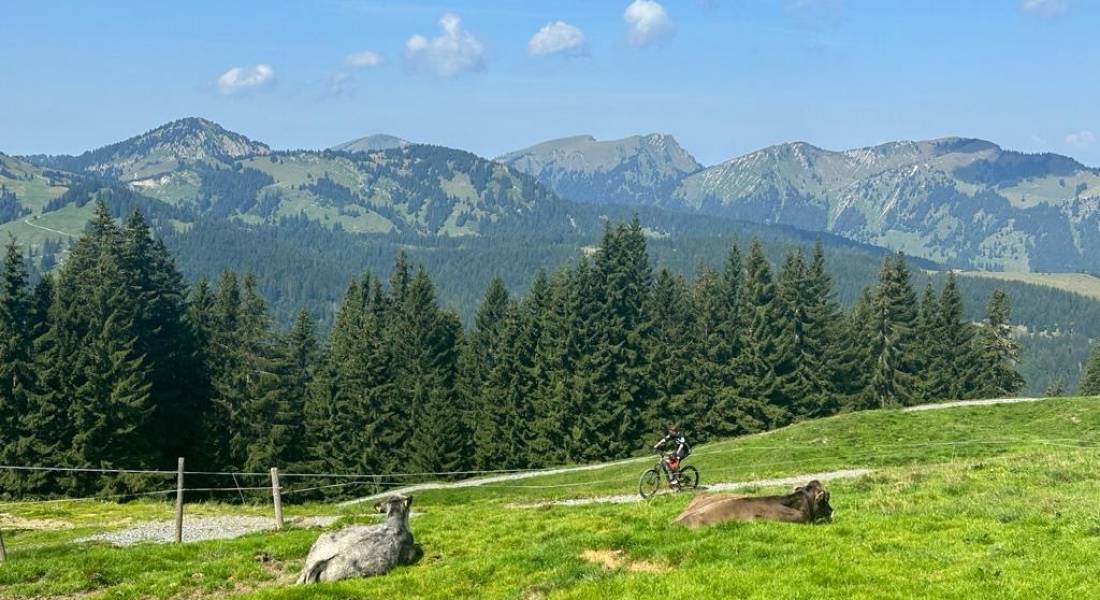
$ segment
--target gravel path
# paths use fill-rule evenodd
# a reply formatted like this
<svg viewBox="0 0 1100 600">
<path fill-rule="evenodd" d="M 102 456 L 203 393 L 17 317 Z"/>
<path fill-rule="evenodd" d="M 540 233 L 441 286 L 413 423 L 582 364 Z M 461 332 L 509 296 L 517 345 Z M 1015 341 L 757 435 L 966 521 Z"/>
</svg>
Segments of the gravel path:
<svg viewBox="0 0 1100 600">
<path fill-rule="evenodd" d="M 752 481 L 719 483 L 701 487 L 708 492 L 729 491 L 741 489 L 763 487 L 795 485 L 803 484 L 812 480 L 825 481 L 861 477 L 872 473 L 870 469 L 848 469 Z M 582 498 L 522 504 L 508 504 L 508 508 L 538 508 L 550 506 L 579 506 L 595 504 L 620 504 L 633 503 L 642 501 L 639 494 L 628 494 L 588 498 Z"/>
<path fill-rule="evenodd" d="M 566 473 L 588 471 L 602 469 L 619 465 L 640 462 L 652 463 L 655 459 L 650 456 L 646 456 L 605 463 L 503 474 L 464 480 L 450 483 L 432 482 L 412 485 L 394 489 L 374 495 L 343 502 L 338 506 L 348 506 L 380 499 L 387 497 L 393 494 L 409 494 L 415 492 L 427 490 L 473 487 L 489 484 Z"/>
<path fill-rule="evenodd" d="M 958 401 L 935 404 L 927 404 L 908 407 L 901 409 L 901 412 L 913 412 L 944 409 L 969 406 L 981 406 L 1003 404 L 1009 404 L 1041 401 L 1051 399 L 1047 398 L 1024 397 L 1022 398 L 1006 398 L 962 401 Z"/>
<path fill-rule="evenodd" d="M 496 475 L 447 483 L 441 482 L 432 482 L 396 488 L 382 493 L 343 502 L 339 506 L 348 506 L 378 500 L 393 494 L 407 494 L 428 490 L 465 488 L 490 484 L 565 473 L 596 470 L 618 465 L 653 461 L 652 457 L 644 456 L 607 463 Z M 951 402 L 936 404 L 929 404 L 903 408 L 900 412 L 909 412 L 944 409 L 967 406 L 977 406 L 1042 401 L 1048 398 L 1003 398 L 993 399 Z M 782 428 L 754 434 L 761 436 L 773 434 L 784 429 Z M 737 489 L 712 487 L 708 489 Z M 740 485 L 738 484 L 718 484 L 722 485 Z M 843 473 L 849 471 L 837 471 Z"/>
<path fill-rule="evenodd" d="M 273 517 L 246 516 L 218 516 L 184 518 L 183 542 L 236 538 L 250 533 L 273 530 Z M 170 543 L 175 540 L 175 521 L 159 521 L 142 523 L 122 530 L 98 534 L 77 540 L 77 542 L 104 541 L 119 546 L 126 546 L 138 543 Z M 331 524 L 339 518 L 335 516 L 320 516 L 289 519 L 287 523 L 303 527 L 323 527 Z"/>
<path fill-rule="evenodd" d="M 71 237 L 76 237 L 75 235 L 70 233 L 58 230 L 32 223 L 30 218 L 24 219 L 24 223 L 32 227 L 42 230 L 55 233 L 66 236 Z"/>
</svg>

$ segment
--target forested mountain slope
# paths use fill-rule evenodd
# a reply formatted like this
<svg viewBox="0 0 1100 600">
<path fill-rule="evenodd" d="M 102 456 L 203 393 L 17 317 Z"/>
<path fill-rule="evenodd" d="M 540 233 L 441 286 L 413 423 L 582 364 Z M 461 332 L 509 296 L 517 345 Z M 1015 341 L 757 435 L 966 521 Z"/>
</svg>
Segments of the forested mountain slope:
<svg viewBox="0 0 1100 600">
<path fill-rule="evenodd" d="M 801 142 L 776 145 L 697 171 L 666 169 L 667 177 L 658 181 L 649 175 L 654 170 L 642 159 L 623 160 L 615 167 L 616 181 L 633 181 L 632 200 L 659 206 L 764 223 L 786 224 L 808 230 L 832 232 L 854 240 L 900 250 L 954 266 L 991 270 L 1100 271 L 1100 172 L 1061 155 L 1016 153 L 979 139 L 946 138 L 926 141 L 896 142 L 843 151 L 830 151 Z M 564 197 L 582 201 L 618 201 L 605 192 L 604 159 L 574 150 L 568 140 L 550 142 L 500 158 L 534 175 Z"/>
<path fill-rule="evenodd" d="M 138 207 L 177 256 L 180 268 L 189 279 L 216 278 L 225 267 L 253 272 L 279 323 L 289 324 L 298 308 L 307 308 L 327 329 L 348 279 L 366 270 L 385 273 L 398 251 L 406 251 L 413 262 L 424 264 L 440 286 L 440 299 L 468 322 L 492 276 L 500 274 L 511 291 L 524 293 L 538 269 L 554 270 L 590 250 L 602 234 L 605 223 L 639 217 L 656 264 L 695 278 L 703 265 L 720 266 L 732 241 L 759 238 L 768 257 L 777 262 L 793 246 L 807 247 L 820 239 L 828 252 L 838 301 L 847 306 L 854 304 L 864 286 L 876 279 L 885 249 L 824 232 L 730 218 L 737 210 L 671 210 L 653 205 L 652 182 L 678 180 L 699 165 L 667 136 L 644 136 L 609 143 L 576 137 L 536 147 L 509 160 L 514 167 L 449 148 L 413 144 L 382 151 L 278 151 L 201 119 L 183 119 L 122 142 L 75 157 L 0 157 L 0 230 L 16 235 L 37 265 L 48 269 L 64 258 L 71 241 L 82 232 L 96 200 L 102 200 L 119 217 Z M 1063 294 L 1056 296 L 1064 311 L 1021 311 L 1028 383 L 1041 389 L 1058 377 L 1073 386 L 1089 340 L 1100 335 L 1091 324 L 1098 304 Z M 547 177 L 595 160 L 585 178 L 602 177 L 607 192 L 649 189 L 647 199 L 628 194 L 620 205 L 563 200 L 520 169 L 541 166 L 540 176 Z M 962 279 L 961 287 L 969 314 L 977 316 L 990 292 L 988 284 Z M 1022 308 L 1049 292 L 1019 284 L 1001 283 Z M 935 155 L 935 148 L 917 145 L 878 165 L 884 168 Z M 641 178 L 628 174 L 643 163 L 650 165 Z M 916 268 L 938 270 L 936 263 L 915 261 Z M 990 147 L 978 143 L 975 151 L 990 152 Z"/>
</svg>

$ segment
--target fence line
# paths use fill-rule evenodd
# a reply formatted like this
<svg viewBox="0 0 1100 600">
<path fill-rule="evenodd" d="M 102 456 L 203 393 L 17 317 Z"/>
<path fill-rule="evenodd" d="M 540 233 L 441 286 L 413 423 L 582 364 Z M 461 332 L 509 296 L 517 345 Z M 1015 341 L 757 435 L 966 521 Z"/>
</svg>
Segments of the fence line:
<svg viewBox="0 0 1100 600">
<path fill-rule="evenodd" d="M 533 468 L 409 472 L 405 473 L 284 473 L 280 471 L 279 478 L 353 479 L 362 480 L 397 479 L 435 476 L 444 477 L 462 475 L 525 474 L 537 475 L 541 472 L 558 472 L 574 468 L 603 468 L 614 463 Z M 1069 438 L 996 438 L 929 442 L 912 442 L 892 444 L 860 445 L 865 449 L 906 448 L 932 447 L 936 446 L 1036 444 L 1077 448 L 1100 447 L 1100 440 Z M 0 465 L 0 470 L 23 471 L 90 473 L 107 474 L 178 475 L 176 470 L 113 469 L 49 466 Z M 768 451 L 822 449 L 841 449 L 839 445 L 810 444 L 757 445 L 742 448 L 704 449 L 691 455 L 698 457 L 717 454 Z M 270 472 L 206 471 L 182 471 L 186 475 L 244 477 L 270 477 Z M 264 489 L 268 488 L 212 488 L 208 491 Z M 643 461 L 647 456 L 625 458 L 617 462 Z"/>
</svg>

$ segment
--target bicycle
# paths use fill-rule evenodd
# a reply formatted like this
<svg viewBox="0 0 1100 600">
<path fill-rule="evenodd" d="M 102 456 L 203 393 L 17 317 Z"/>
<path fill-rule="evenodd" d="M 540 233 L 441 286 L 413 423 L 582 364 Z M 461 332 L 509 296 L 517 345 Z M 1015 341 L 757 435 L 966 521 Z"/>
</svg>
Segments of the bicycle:
<svg viewBox="0 0 1100 600">
<path fill-rule="evenodd" d="M 698 469 L 691 465 L 680 465 L 678 481 L 673 485 L 667 459 L 668 455 L 658 452 L 659 456 L 657 464 L 652 468 L 645 471 L 641 476 L 639 482 L 639 492 L 643 500 L 657 493 L 661 485 L 662 473 L 664 476 L 664 480 L 668 482 L 670 489 L 677 491 L 697 488 L 700 478 Z"/>
</svg>

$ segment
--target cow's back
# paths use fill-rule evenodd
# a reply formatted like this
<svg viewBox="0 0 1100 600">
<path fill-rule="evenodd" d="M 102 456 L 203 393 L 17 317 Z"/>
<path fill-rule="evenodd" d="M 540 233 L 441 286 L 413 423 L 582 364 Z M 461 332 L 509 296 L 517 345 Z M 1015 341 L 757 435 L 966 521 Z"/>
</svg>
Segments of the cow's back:
<svg viewBox="0 0 1100 600">
<path fill-rule="evenodd" d="M 693 529 L 701 526 L 733 521 L 772 520 L 786 522 L 807 522 L 809 517 L 802 511 L 785 505 L 780 497 L 758 498 L 735 496 L 711 496 L 696 498 L 674 522 Z"/>
</svg>

